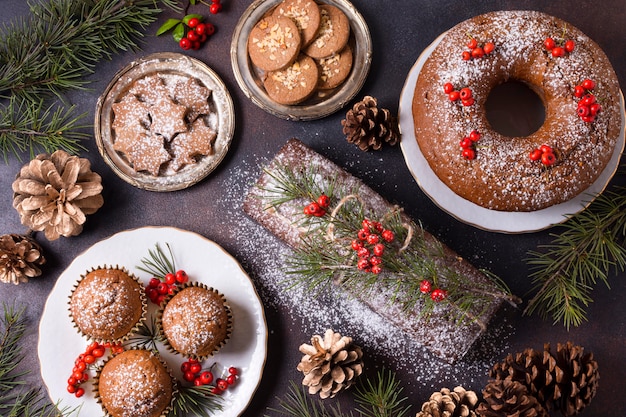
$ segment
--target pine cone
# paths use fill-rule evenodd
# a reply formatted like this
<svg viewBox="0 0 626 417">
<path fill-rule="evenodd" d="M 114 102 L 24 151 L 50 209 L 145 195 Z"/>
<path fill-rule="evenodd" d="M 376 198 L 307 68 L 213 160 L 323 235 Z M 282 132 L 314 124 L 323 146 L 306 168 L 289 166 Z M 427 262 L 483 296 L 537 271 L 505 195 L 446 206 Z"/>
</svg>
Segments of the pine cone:
<svg viewBox="0 0 626 417">
<path fill-rule="evenodd" d="M 22 224 L 36 231 L 44 231 L 47 239 L 54 240 L 62 236 L 67 237 L 77 235 L 81 232 L 87 215 L 95 213 L 103 204 L 101 178 L 98 174 L 91 171 L 89 160 L 69 155 L 66 151 L 58 150 L 51 155 L 41 154 L 24 166 L 13 184 L 14 197 L 13 205 L 20 215 Z"/>
<path fill-rule="evenodd" d="M 494 366 L 490 372 L 491 377 L 498 379 L 509 379 L 521 382 L 527 387 L 532 395 L 536 396 L 547 410 L 556 409 L 566 416 L 575 415 L 588 405 L 596 394 L 599 377 L 598 366 L 591 353 L 585 354 L 583 348 L 569 342 L 565 345 L 557 344 L 557 352 L 553 355 L 550 350 L 550 344 L 545 344 L 542 353 L 529 348 L 514 356 L 509 354 L 503 362 Z"/>
<path fill-rule="evenodd" d="M 482 417 L 548 417 L 549 415 L 545 409 L 539 402 L 536 397 L 529 395 L 527 387 L 519 382 L 508 379 L 500 380 L 491 380 L 483 391 L 484 402 L 481 402 L 476 410 L 477 414 Z"/>
<path fill-rule="evenodd" d="M 432 394 L 429 400 L 422 405 L 421 411 L 417 413 L 416 417 L 476 417 L 475 409 L 478 402 L 478 398 L 475 392 L 466 390 L 460 386 L 451 391 L 447 388 Z"/>
<path fill-rule="evenodd" d="M 394 145 L 398 142 L 400 134 L 396 118 L 392 116 L 389 110 L 377 108 L 377 99 L 370 96 L 365 96 L 363 100 L 354 104 L 353 108 L 346 113 L 346 118 L 341 122 L 343 127 L 342 131 L 346 136 L 348 142 L 356 144 L 361 150 L 366 151 L 370 149 L 377 150 L 381 148 L 384 142 Z"/>
<path fill-rule="evenodd" d="M 26 282 L 31 278 L 41 275 L 41 270 L 39 266 L 43 265 L 46 261 L 42 253 L 40 245 L 28 236 L 13 234 L 0 235 L 0 281 L 17 285 L 22 282 Z"/>
<path fill-rule="evenodd" d="M 303 385 L 308 386 L 310 395 L 318 393 L 322 399 L 334 397 L 337 393 L 353 384 L 355 378 L 361 374 L 363 369 L 362 354 L 361 348 L 351 343 L 353 338 L 347 337 L 328 329 L 323 338 L 318 335 L 314 335 L 311 340 L 311 345 L 303 344 L 298 348 L 304 355 L 296 368 L 304 374 Z"/>
</svg>

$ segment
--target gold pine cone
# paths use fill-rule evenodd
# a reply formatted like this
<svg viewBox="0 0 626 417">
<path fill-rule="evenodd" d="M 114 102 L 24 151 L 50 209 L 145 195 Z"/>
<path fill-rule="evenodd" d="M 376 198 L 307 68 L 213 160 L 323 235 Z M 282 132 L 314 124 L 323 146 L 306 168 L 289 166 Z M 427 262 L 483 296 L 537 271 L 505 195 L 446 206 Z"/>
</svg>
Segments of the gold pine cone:
<svg viewBox="0 0 626 417">
<path fill-rule="evenodd" d="M 0 282 L 18 284 L 29 281 L 28 279 L 41 275 L 42 269 L 38 268 L 46 262 L 39 244 L 30 237 L 16 234 L 8 234 L 0 236 Z"/>
<path fill-rule="evenodd" d="M 87 215 L 95 213 L 103 204 L 101 177 L 90 170 L 90 163 L 87 159 L 73 156 L 62 150 L 57 150 L 52 155 L 40 154 L 23 167 L 12 185 L 14 193 L 13 207 L 18 211 L 22 224 L 35 231 L 43 231 L 48 240 L 55 240 L 62 236 L 67 237 L 81 234 Z"/>
<path fill-rule="evenodd" d="M 445 388 L 432 394 L 427 402 L 422 404 L 421 411 L 416 414 L 416 417 L 477 417 L 475 410 L 478 404 L 478 397 L 475 392 L 466 390 L 462 387 L 458 386 L 452 390 Z"/>
<path fill-rule="evenodd" d="M 323 336 L 314 335 L 311 340 L 311 344 L 303 344 L 298 348 L 304 355 L 296 368 L 304 374 L 303 385 L 308 386 L 310 394 L 319 394 L 322 399 L 332 398 L 339 392 L 351 386 L 363 370 L 362 351 L 360 347 L 353 344 L 352 339 L 328 329 Z"/>
</svg>

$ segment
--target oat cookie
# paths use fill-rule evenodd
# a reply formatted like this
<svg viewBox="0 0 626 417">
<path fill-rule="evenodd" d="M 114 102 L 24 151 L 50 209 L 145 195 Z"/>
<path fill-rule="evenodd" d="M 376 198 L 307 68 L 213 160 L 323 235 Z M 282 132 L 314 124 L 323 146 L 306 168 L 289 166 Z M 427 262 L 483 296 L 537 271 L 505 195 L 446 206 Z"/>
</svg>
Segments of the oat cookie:
<svg viewBox="0 0 626 417">
<path fill-rule="evenodd" d="M 248 40 L 248 52 L 253 64 L 262 70 L 267 71 L 273 71 L 285 68 L 291 64 L 297 57 L 300 49 L 301 41 L 301 35 L 295 23 L 292 19 L 282 16 L 268 16 L 259 20 L 250 33 Z"/>
<path fill-rule="evenodd" d="M 303 52 L 313 58 L 320 59 L 329 56 L 342 50 L 347 43 L 350 35 L 350 23 L 345 13 L 335 6 L 325 4 L 319 6 L 321 14 L 321 25 L 317 36 L 310 45 L 303 49 Z"/>
<path fill-rule="evenodd" d="M 285 0 L 277 6 L 274 11 L 274 15 L 281 16 L 285 16 L 291 18 L 296 24 L 300 32 L 302 39 L 302 47 L 308 46 L 316 36 L 319 30 L 321 22 L 321 16 L 318 4 L 311 0 Z"/>
<path fill-rule="evenodd" d="M 346 45 L 343 50 L 328 57 L 316 60 L 320 71 L 320 78 L 318 84 L 318 88 L 322 90 L 333 89 L 343 83 L 348 76 L 351 70 L 353 61 L 353 55 L 351 45 Z"/>
<path fill-rule="evenodd" d="M 298 58 L 292 65 L 285 69 L 268 73 L 264 83 L 264 87 L 270 98 L 278 103 L 288 105 L 298 104 L 308 98 L 316 89 L 319 76 L 319 71 L 317 66 L 312 58 L 301 53 Z"/>
</svg>

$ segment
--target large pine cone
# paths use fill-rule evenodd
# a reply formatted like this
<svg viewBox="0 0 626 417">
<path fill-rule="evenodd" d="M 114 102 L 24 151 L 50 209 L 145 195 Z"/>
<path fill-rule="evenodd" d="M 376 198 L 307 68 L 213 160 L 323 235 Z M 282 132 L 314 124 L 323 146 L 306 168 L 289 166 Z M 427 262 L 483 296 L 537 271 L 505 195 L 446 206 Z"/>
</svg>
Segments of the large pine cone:
<svg viewBox="0 0 626 417">
<path fill-rule="evenodd" d="M 519 382 L 508 379 L 502 380 L 493 380 L 489 382 L 483 391 L 484 402 L 480 403 L 476 411 L 479 416 L 484 417 L 549 417 L 548 413 L 535 397 L 529 394 L 526 386 Z"/>
<path fill-rule="evenodd" d="M 352 338 L 347 337 L 328 329 L 323 338 L 318 335 L 314 335 L 311 340 L 311 345 L 303 344 L 298 348 L 304 355 L 296 368 L 304 374 L 303 385 L 308 386 L 310 394 L 319 394 L 322 399 L 334 397 L 338 392 L 351 386 L 356 378 L 363 372 L 362 349 L 352 343 Z"/>
<path fill-rule="evenodd" d="M 46 262 L 45 258 L 42 253 L 41 246 L 28 236 L 14 234 L 0 235 L 0 282 L 11 283 L 17 285 L 22 282 L 27 282 L 29 278 L 40 276 L 42 271 L 39 267 Z"/>
<path fill-rule="evenodd" d="M 342 131 L 346 136 L 348 142 L 356 144 L 361 150 L 365 151 L 370 149 L 379 150 L 385 142 L 391 145 L 395 145 L 398 141 L 400 136 L 396 118 L 392 116 L 389 110 L 377 108 L 377 99 L 370 96 L 365 96 L 363 100 L 355 103 L 351 110 L 346 113 L 346 118 L 341 122 L 343 127 Z"/>
<path fill-rule="evenodd" d="M 566 416 L 571 416 L 577 414 L 589 404 L 596 393 L 599 379 L 598 364 L 593 358 L 592 352 L 585 354 L 583 348 L 569 342 L 565 344 L 557 344 L 557 352 L 552 354 L 549 344 L 544 345 L 544 350 L 540 352 L 529 348 L 515 355 L 509 354 L 503 362 L 495 365 L 490 372 L 491 377 L 498 379 L 509 379 L 523 383 L 528 389 L 548 410 L 556 409 Z"/>
<path fill-rule="evenodd" d="M 421 411 L 416 414 L 416 417 L 476 417 L 475 409 L 478 403 L 478 398 L 475 392 L 466 390 L 459 386 L 452 391 L 446 388 L 432 394 L 429 400 L 422 405 Z"/>
<path fill-rule="evenodd" d="M 22 224 L 35 231 L 44 231 L 47 239 L 54 240 L 62 236 L 67 237 L 77 235 L 81 232 L 87 215 L 95 213 L 103 204 L 101 177 L 90 170 L 90 162 L 86 159 L 73 156 L 62 150 L 58 150 L 51 155 L 41 154 L 24 166 L 13 183 L 14 198 L 13 205 L 20 215 Z"/>
</svg>

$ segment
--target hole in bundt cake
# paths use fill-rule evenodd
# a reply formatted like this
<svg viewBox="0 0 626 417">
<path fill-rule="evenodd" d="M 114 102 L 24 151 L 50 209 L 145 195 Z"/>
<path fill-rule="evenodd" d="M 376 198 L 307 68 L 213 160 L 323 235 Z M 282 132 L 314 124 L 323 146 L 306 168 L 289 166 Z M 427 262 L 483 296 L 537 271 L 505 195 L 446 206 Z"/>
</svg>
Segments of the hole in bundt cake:
<svg viewBox="0 0 626 417">
<path fill-rule="evenodd" d="M 486 116 L 493 129 L 503 135 L 511 137 L 521 137 L 528 136 L 535 132 L 543 125 L 545 118 L 545 108 L 542 99 L 525 83 L 518 81 L 507 81 L 493 88 L 488 97 L 485 106 Z"/>
</svg>

